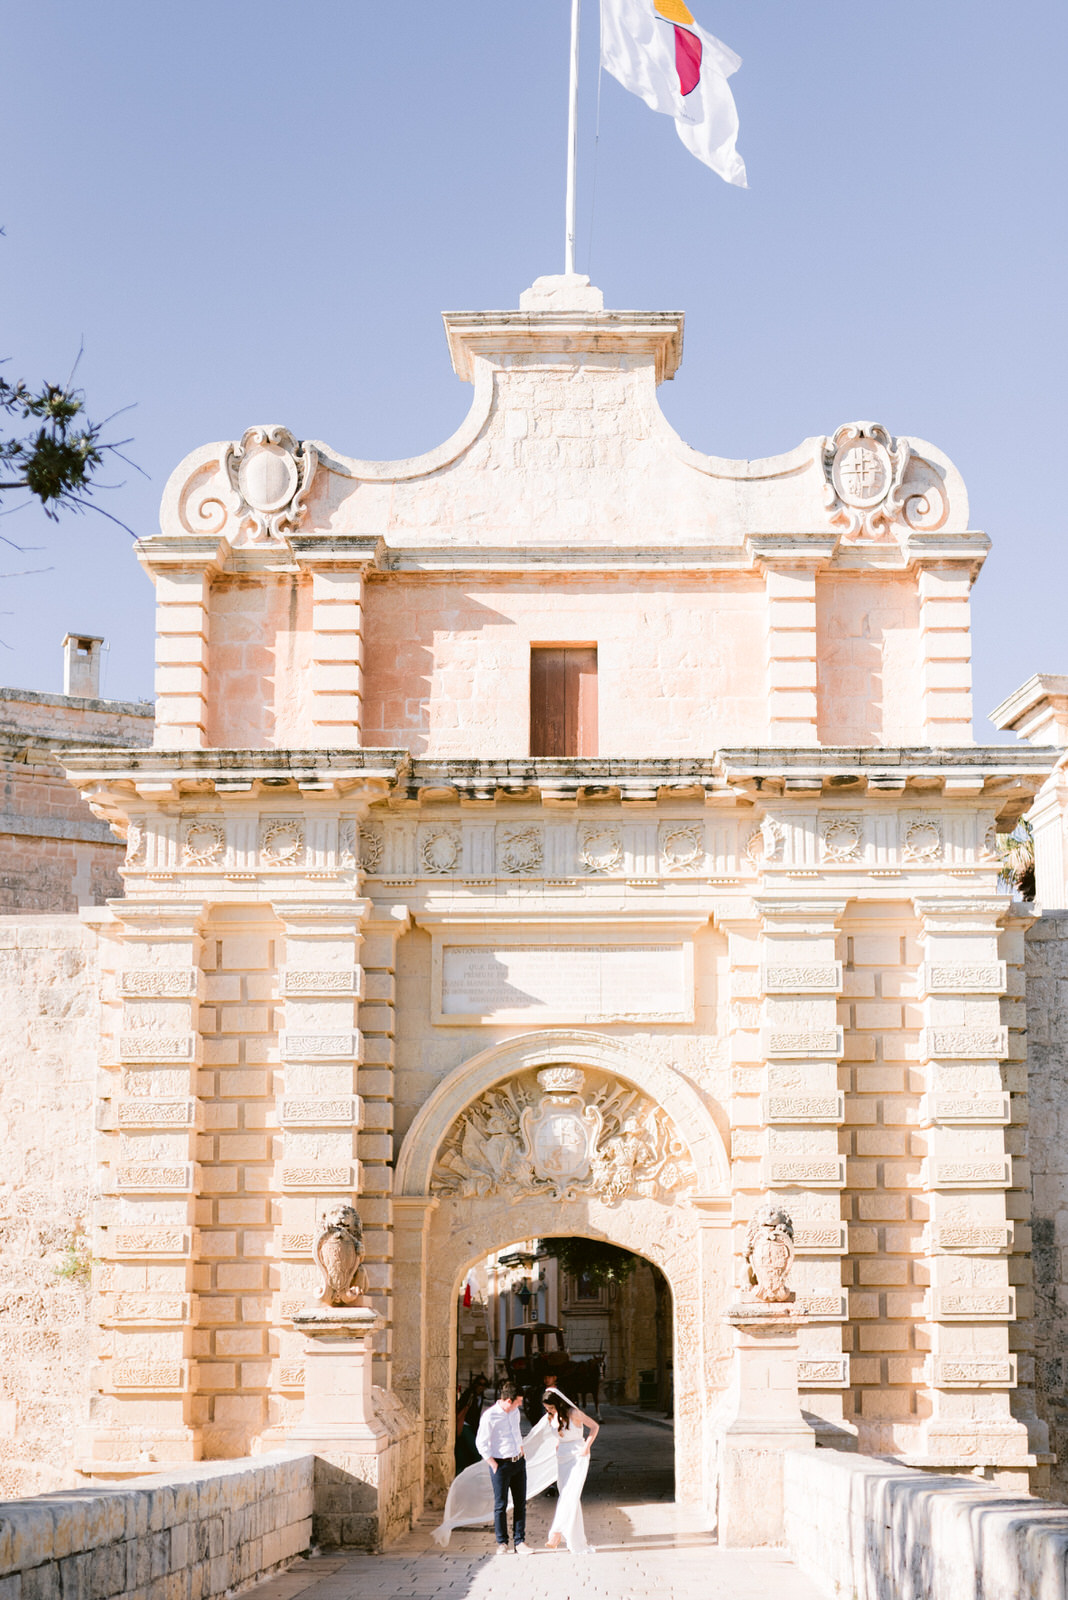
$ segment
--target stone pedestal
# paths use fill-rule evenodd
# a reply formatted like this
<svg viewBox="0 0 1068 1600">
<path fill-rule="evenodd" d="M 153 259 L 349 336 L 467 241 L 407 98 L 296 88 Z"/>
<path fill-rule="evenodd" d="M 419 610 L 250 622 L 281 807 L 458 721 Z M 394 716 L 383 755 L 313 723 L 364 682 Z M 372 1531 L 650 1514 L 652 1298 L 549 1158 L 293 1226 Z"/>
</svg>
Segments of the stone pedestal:
<svg viewBox="0 0 1068 1600">
<path fill-rule="evenodd" d="M 718 1473 L 718 1541 L 726 1547 L 748 1547 L 779 1544 L 783 1539 L 783 1451 L 815 1446 L 815 1433 L 803 1420 L 799 1403 L 797 1373 L 798 1329 L 808 1323 L 802 1306 L 753 1302 L 734 1306 L 726 1313 L 733 1340 L 733 1369 L 731 1383 L 715 1426 Z"/>
<path fill-rule="evenodd" d="M 318 1544 L 376 1549 L 381 1542 L 389 1487 L 384 1481 L 383 1465 L 391 1440 L 390 1430 L 376 1411 L 372 1382 L 372 1334 L 383 1326 L 383 1320 L 373 1309 L 310 1306 L 293 1315 L 294 1327 L 304 1335 L 304 1376 L 305 1406 L 302 1420 L 287 1431 L 286 1442 L 290 1447 L 305 1448 L 316 1455 L 313 1540 Z"/>
<path fill-rule="evenodd" d="M 369 1307 L 308 1307 L 293 1315 L 294 1327 L 304 1335 L 304 1381 L 305 1403 L 303 1419 L 287 1434 L 292 1443 L 313 1445 L 322 1440 L 347 1444 L 366 1453 L 376 1453 L 375 1442 L 386 1437 L 386 1429 L 376 1420 L 372 1395 L 371 1335 L 383 1325 L 382 1318 Z"/>
</svg>

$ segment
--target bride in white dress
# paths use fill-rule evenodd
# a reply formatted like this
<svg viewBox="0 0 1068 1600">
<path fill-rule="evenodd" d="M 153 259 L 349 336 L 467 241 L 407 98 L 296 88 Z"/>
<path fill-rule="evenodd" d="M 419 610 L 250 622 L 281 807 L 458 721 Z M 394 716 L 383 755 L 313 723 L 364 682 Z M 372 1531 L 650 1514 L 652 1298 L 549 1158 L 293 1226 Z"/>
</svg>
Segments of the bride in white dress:
<svg viewBox="0 0 1068 1600">
<path fill-rule="evenodd" d="M 558 1549 L 565 1542 L 570 1553 L 584 1553 L 589 1549 L 585 1537 L 581 1503 L 581 1496 L 588 1470 L 591 1447 L 600 1425 L 585 1414 L 557 1389 L 548 1388 L 542 1398 L 551 1437 L 555 1440 L 558 1495 L 556 1512 L 547 1538 L 547 1549 Z M 590 1430 L 587 1438 L 584 1428 Z"/>
</svg>

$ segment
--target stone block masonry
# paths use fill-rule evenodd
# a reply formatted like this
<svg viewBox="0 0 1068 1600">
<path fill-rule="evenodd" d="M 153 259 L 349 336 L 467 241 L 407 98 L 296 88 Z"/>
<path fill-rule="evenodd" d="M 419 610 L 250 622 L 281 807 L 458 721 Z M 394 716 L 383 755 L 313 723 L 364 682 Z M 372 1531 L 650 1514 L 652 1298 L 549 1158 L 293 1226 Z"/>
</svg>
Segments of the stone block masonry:
<svg viewBox="0 0 1068 1600">
<path fill-rule="evenodd" d="M 1033 1200 L 1030 1222 L 1035 1299 L 1034 1332 L 1035 1387 L 1038 1414 L 1050 1425 L 1050 1448 L 1058 1458 L 1052 1469 L 1050 1490 L 1058 1499 L 1068 1499 L 1068 1319 L 1065 1308 L 1068 1279 L 1068 1038 L 1068 912 L 1047 913 L 1027 931 L 1026 942 L 1027 1025 L 1031 1091 L 1029 1145 L 1032 1168 Z"/>
<path fill-rule="evenodd" d="M 87 1422 L 93 1342 L 89 1292 L 89 1209 L 93 1180 L 93 1115 L 97 1046 L 97 963 L 94 933 L 75 916 L 27 917 L 0 917 L 0 982 L 4 996 L 0 1034 L 0 1126 L 5 1132 L 3 1167 L 0 1171 L 0 1498 L 43 1493 L 74 1482 L 70 1443 L 74 1430 Z"/>
<path fill-rule="evenodd" d="M 984 1600 L 1060 1600 L 1068 1594 L 1068 1509 L 1024 1496 L 1007 1495 L 993 1486 L 964 1478 L 932 1475 L 883 1460 L 849 1456 L 836 1450 L 788 1451 L 785 1460 L 785 1539 L 798 1566 L 828 1594 L 860 1600 L 971 1600 L 980 1593 Z"/>
<path fill-rule="evenodd" d="M 59 1596 L 80 1596 L 87 1600 L 208 1600 L 240 1590 L 290 1563 L 311 1542 L 314 1457 L 281 1452 L 259 1458 L 188 1467 L 167 1476 L 130 1482 L 121 1489 L 97 1488 L 61 1493 L 0 1505 L 0 1597 L 4 1600 L 58 1600 Z"/>
<path fill-rule="evenodd" d="M 1023 923 L 998 887 L 997 841 L 1048 778 L 1050 751 L 970 744 L 968 593 L 989 541 L 969 526 L 965 485 L 936 446 L 859 422 L 762 462 L 705 456 L 674 436 L 655 401 L 682 354 L 679 313 L 601 311 L 599 292 L 569 280 L 512 311 L 446 314 L 453 368 L 475 387 L 471 413 L 452 438 L 421 458 L 379 464 L 344 457 L 272 425 L 192 453 L 167 484 L 160 531 L 137 544 L 159 603 L 154 747 L 66 749 L 63 765 L 97 818 L 127 840 L 121 897 L 98 914 L 101 1023 L 94 1138 L 94 1356 L 90 1395 L 70 1467 L 107 1480 L 286 1446 L 322 1460 L 328 1537 L 381 1544 L 443 1494 L 452 1471 L 457 1299 L 472 1261 L 519 1239 L 581 1233 L 641 1254 L 663 1271 L 673 1297 L 677 1491 L 716 1516 L 715 1418 L 741 1359 L 723 1315 L 745 1283 L 747 1224 L 767 1200 L 793 1216 L 800 1323 L 795 1382 L 819 1439 L 896 1452 L 939 1472 L 980 1467 L 1004 1489 L 1034 1487 L 1050 1462 L 1031 1384 L 1027 1092 L 1021 1029 Z M 372 1356 L 306 1344 L 302 1311 L 319 1293 L 314 1243 L 324 1210 L 342 1201 L 360 1209 Z M 599 752 L 530 756 L 532 651 L 597 647 Z M 351 1421 L 330 1414 L 341 1388 L 319 1381 L 323 1351 L 376 1390 Z M 1059 1217 L 1060 1169 L 1050 1163 L 1042 1217 Z"/>
<path fill-rule="evenodd" d="M 53 695 L 3 688 L 0 692 L 0 912 L 74 912 L 80 904 L 99 904 L 122 893 L 123 845 L 105 822 L 99 821 L 66 781 L 60 763 L 63 752 L 74 747 L 146 744 L 151 736 L 152 705 Z"/>
</svg>

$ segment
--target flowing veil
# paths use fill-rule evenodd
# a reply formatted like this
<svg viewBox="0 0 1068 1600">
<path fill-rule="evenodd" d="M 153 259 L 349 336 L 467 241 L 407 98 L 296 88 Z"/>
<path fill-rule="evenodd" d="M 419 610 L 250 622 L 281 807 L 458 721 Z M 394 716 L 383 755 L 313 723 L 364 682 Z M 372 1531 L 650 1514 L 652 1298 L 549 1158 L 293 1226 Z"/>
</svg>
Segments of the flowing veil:
<svg viewBox="0 0 1068 1600">
<path fill-rule="evenodd" d="M 492 1476 L 488 1463 L 483 1460 L 464 1470 L 453 1480 L 448 1493 L 442 1522 L 433 1532 L 433 1538 L 442 1547 L 446 1546 L 455 1527 L 491 1524 L 493 1520 L 493 1497 Z M 544 1415 L 524 1438 L 528 1500 L 543 1492 L 557 1478 L 556 1442 L 550 1429 L 548 1416 Z M 552 1392 L 567 1400 L 560 1390 L 551 1387 Z"/>
</svg>

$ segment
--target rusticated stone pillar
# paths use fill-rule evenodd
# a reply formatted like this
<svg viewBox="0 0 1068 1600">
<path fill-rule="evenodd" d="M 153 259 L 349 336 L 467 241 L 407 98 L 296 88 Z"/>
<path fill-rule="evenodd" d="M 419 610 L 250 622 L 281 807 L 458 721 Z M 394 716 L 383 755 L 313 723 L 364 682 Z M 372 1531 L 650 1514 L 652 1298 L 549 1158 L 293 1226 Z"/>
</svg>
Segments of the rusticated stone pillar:
<svg viewBox="0 0 1068 1600">
<path fill-rule="evenodd" d="M 1013 1225 L 1005 1204 L 1015 1176 L 1006 1138 L 1013 1111 L 1006 1085 L 1007 1030 L 1002 1026 L 999 998 L 1006 988 L 1005 964 L 999 957 L 999 923 L 1007 908 L 1005 901 L 929 897 L 913 902 L 922 921 L 923 962 L 920 979 L 924 1025 L 921 1040 L 929 1217 L 927 1242 L 929 1355 L 928 1360 L 929 1416 L 924 1427 L 924 1464 L 967 1461 L 1005 1471 L 1018 1467 L 1025 1488 L 1027 1467 L 1033 1463 L 1026 1425 L 1013 1417 L 1012 1399 L 1018 1373 L 1009 1340 L 1017 1309 L 1009 1269 Z"/>
<path fill-rule="evenodd" d="M 293 1314 L 315 1298 L 318 1270 L 313 1259 L 314 1238 L 323 1212 L 342 1201 L 363 1207 L 357 1144 L 362 1121 L 357 1079 L 363 1049 L 356 1020 L 363 987 L 360 951 L 368 901 L 354 898 L 348 901 L 279 901 L 272 906 L 285 936 L 278 990 L 284 1004 L 279 1049 L 283 1080 L 278 1119 L 281 1129 L 279 1254 L 281 1261 L 279 1356 L 275 1383 L 280 1394 L 298 1395 L 304 1379 L 301 1340 L 291 1329 Z M 383 1289 L 383 1239 L 373 1227 L 365 1233 L 364 1248 L 373 1258 L 367 1269 L 377 1291 Z"/>
<path fill-rule="evenodd" d="M 849 1353 L 842 1345 L 847 1306 L 842 1281 L 842 1258 L 847 1250 L 847 1224 L 841 1213 L 846 1161 L 840 1151 L 840 1131 L 844 1118 L 844 1097 L 837 1082 L 843 1046 L 837 1011 L 843 973 L 835 945 L 846 901 L 839 899 L 778 900 L 767 894 L 754 902 L 761 919 L 759 980 L 762 997 L 762 1117 L 765 1130 L 759 1189 L 793 1216 L 798 1256 L 793 1283 L 809 1315 L 799 1337 L 798 1379 L 807 1406 L 832 1430 L 842 1429 L 844 1394 L 849 1385 Z M 746 1200 L 745 1221 L 759 1202 L 756 1195 Z"/>
<path fill-rule="evenodd" d="M 102 1058 L 104 1085 L 100 1103 L 102 1190 L 95 1233 L 96 1287 L 101 1336 L 98 1397 L 84 1453 L 91 1461 L 130 1471 L 141 1460 L 195 1460 L 201 1455 L 200 1431 L 195 1412 L 195 1208 L 199 1185 L 196 1143 L 200 1119 L 196 1081 L 201 1051 L 198 1018 L 202 982 L 200 952 L 205 907 L 192 902 L 115 903 L 114 937 L 107 940 L 115 964 L 108 983 Z"/>
</svg>

